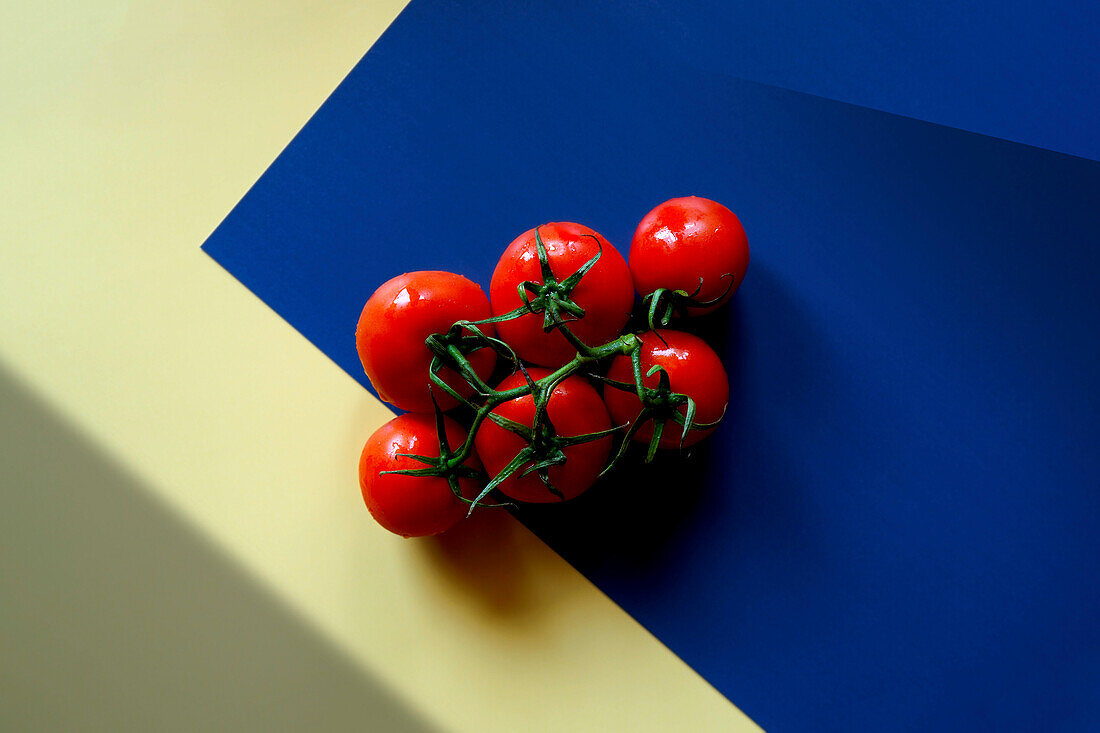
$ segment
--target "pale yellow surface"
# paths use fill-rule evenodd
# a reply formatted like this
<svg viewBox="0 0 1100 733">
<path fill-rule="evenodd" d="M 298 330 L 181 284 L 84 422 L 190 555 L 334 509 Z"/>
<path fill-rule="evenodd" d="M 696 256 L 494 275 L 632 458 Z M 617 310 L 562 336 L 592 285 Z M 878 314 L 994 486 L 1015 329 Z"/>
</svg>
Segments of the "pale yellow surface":
<svg viewBox="0 0 1100 733">
<path fill-rule="evenodd" d="M 0 367 L 59 413 L 171 515 L 296 619 L 430 723 L 454 730 L 755 730 L 742 714 L 557 556 L 505 514 L 442 541 L 403 541 L 376 527 L 362 506 L 354 476 L 358 451 L 367 434 L 389 417 L 385 408 L 198 249 L 200 244 L 400 10 L 402 2 L 123 2 L 87 1 L 0 3 Z M 33 584 L 43 595 L 21 597 L 26 613 L 0 619 L 30 634 L 20 654 L 36 655 L 30 618 L 57 611 L 70 620 L 82 614 L 50 607 L 51 567 L 38 553 L 53 540 L 64 546 L 68 517 L 34 510 L 43 486 L 31 490 L 30 467 L 64 465 L 66 447 L 25 458 L 50 439 L 26 438 L 10 418 L 5 474 L 0 474 L 9 512 L 26 512 L 38 529 L 7 549 L 4 580 Z M 140 635 L 81 633 L 81 657 L 36 658 L 36 664 L 80 665 L 120 644 L 157 640 L 156 619 L 143 619 L 152 626 Z M 66 490 L 86 503 L 93 488 L 61 471 L 49 490 L 62 507 Z M 102 587 L 95 591 L 100 613 L 125 616 L 138 589 L 126 587 L 112 609 Z M 0 695 L 19 689 L 27 707 L 35 686 L 9 666 L 0 680 Z M 210 663 L 166 653 L 140 669 Z M 11 527 L 30 527 L 17 513 L 7 515 Z M 58 689 L 51 705 L 81 691 Z M 276 657 L 264 664 L 294 665 L 297 659 Z M 167 560 L 162 574 L 169 588 L 174 570 Z M 85 704 L 128 705 L 134 701 L 96 700 Z"/>
</svg>

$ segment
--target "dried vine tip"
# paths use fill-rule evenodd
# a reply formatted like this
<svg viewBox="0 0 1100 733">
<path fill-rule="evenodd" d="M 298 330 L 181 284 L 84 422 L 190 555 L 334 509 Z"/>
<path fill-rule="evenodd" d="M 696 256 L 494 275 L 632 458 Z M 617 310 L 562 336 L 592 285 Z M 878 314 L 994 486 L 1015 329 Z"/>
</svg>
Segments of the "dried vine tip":
<svg viewBox="0 0 1100 733">
<path fill-rule="evenodd" d="M 737 280 L 732 273 L 724 273 L 720 278 L 726 281 L 726 288 L 717 296 L 707 300 L 698 300 L 697 296 L 702 290 L 704 280 L 701 276 L 696 287 L 691 293 L 681 289 L 658 288 L 641 298 L 646 311 L 647 321 L 650 331 L 668 326 L 676 315 L 689 315 L 693 309 L 706 309 L 721 303 L 730 293 Z"/>
</svg>

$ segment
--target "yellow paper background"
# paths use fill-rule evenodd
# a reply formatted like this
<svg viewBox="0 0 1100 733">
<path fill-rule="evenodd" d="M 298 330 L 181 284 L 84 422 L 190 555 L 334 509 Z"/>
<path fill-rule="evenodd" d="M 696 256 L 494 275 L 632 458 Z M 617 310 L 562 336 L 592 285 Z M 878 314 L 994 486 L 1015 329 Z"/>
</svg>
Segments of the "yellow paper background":
<svg viewBox="0 0 1100 733">
<path fill-rule="evenodd" d="M 507 515 L 496 515 L 443 540 L 405 542 L 377 528 L 362 506 L 355 479 L 357 452 L 368 434 L 390 416 L 385 408 L 198 249 L 200 244 L 402 8 L 402 2 L 128 2 L 98 0 L 0 5 L 0 337 L 1 541 L 0 728 L 198 729 L 255 727 L 389 729 L 435 726 L 456 730 L 750 730 L 752 723 L 613 603 Z M 362 273 L 371 284 L 391 273 Z"/>
</svg>

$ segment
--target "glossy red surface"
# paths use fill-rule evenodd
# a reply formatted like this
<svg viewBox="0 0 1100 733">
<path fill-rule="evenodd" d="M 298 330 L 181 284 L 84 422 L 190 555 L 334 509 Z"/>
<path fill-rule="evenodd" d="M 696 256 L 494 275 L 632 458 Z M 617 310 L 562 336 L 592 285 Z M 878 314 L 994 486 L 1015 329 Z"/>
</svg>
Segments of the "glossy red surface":
<svg viewBox="0 0 1100 733">
<path fill-rule="evenodd" d="M 660 330 L 664 343 L 654 331 L 642 334 L 641 364 L 644 384 L 648 387 L 656 387 L 659 382 L 659 374 L 644 377 L 652 366 L 659 365 L 668 373 L 670 386 L 673 391 L 686 394 L 695 400 L 697 407 L 694 423 L 711 423 L 721 418 L 729 400 L 729 383 L 727 374 L 719 357 L 707 343 L 693 334 L 670 330 Z M 632 422 L 643 408 L 637 394 L 605 386 L 603 397 L 614 423 L 621 424 Z M 615 381 L 631 383 L 635 382 L 631 357 L 619 356 L 614 359 L 607 376 Z M 683 427 L 668 420 L 660 441 L 661 448 L 678 448 Z M 711 430 L 691 430 L 684 439 L 684 446 L 693 445 L 710 434 Z M 635 440 L 647 443 L 653 434 L 653 425 L 650 421 L 635 434 Z M 686 407 L 680 407 L 681 414 L 686 413 Z"/>
<path fill-rule="evenodd" d="M 382 399 L 403 410 L 430 413 L 433 407 L 429 391 L 429 366 L 433 356 L 423 342 L 430 334 L 446 332 L 458 320 L 480 320 L 490 317 L 490 304 L 480 287 L 461 275 L 440 271 L 419 271 L 401 275 L 386 282 L 375 291 L 363 308 L 356 329 L 357 351 L 366 374 Z M 486 347 L 475 352 L 468 357 L 476 372 L 484 379 L 491 373 L 496 361 L 496 354 Z M 440 373 L 446 383 L 465 396 L 472 393 L 472 389 L 454 370 L 446 369 Z M 458 405 L 457 400 L 437 389 L 435 397 L 444 410 Z M 488 324 L 480 328 L 488 335 L 493 335 L 493 327 Z"/>
<path fill-rule="evenodd" d="M 749 253 L 747 237 L 738 217 L 722 204 L 700 197 L 682 197 L 664 202 L 647 214 L 638 225 L 631 244 L 629 264 L 635 287 L 642 296 L 661 288 L 691 293 L 700 288 L 696 301 L 709 301 L 721 297 L 720 301 L 705 308 L 691 309 L 690 314 L 708 313 L 727 301 L 743 280 L 749 263 Z M 732 287 L 728 275 L 733 277 Z"/>
<path fill-rule="evenodd" d="M 427 464 L 396 454 L 405 453 L 435 457 L 440 455 L 437 431 L 433 414 L 409 413 L 397 417 L 380 427 L 366 442 L 361 454 L 359 466 L 360 487 L 367 508 L 378 523 L 388 530 L 405 537 L 416 537 L 438 534 L 452 527 L 465 516 L 468 505 L 455 496 L 445 478 L 394 474 L 378 475 L 383 471 L 424 468 Z M 448 445 L 454 450 L 466 439 L 466 431 L 455 420 L 445 418 Z M 470 499 L 477 495 L 478 483 L 475 478 L 459 478 L 462 494 Z M 480 470 L 480 463 L 475 453 L 464 464 Z"/>
</svg>

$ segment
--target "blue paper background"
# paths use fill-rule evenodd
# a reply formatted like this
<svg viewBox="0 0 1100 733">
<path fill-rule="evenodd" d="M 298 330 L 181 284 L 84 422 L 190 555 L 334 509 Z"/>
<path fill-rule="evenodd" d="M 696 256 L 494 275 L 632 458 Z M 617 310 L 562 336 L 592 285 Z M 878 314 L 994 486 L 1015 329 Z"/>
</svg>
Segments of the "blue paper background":
<svg viewBox="0 0 1100 733">
<path fill-rule="evenodd" d="M 591 6 L 552 3 L 556 10 L 531 6 L 514 11 L 509 27 L 548 27 L 561 31 L 564 39 L 584 28 L 585 39 L 631 46 L 635 55 L 731 75 L 1094 159 L 1100 157 L 1100 4 L 1089 0 L 1009 1 L 990 0 L 898 2 L 891 0 L 773 0 L 766 2 L 687 0 L 642 3 L 623 0 Z"/>
<path fill-rule="evenodd" d="M 570 507 L 523 513 L 524 521 L 755 720 L 770 730 L 1085 729 L 1100 713 L 1100 589 L 1100 499 L 1097 247 L 1100 240 L 1100 164 L 736 78 L 725 72 L 839 96 L 1088 154 L 1096 153 L 1089 131 L 1039 126 L 1042 104 L 1008 117 L 1010 84 L 991 84 L 967 100 L 933 94 L 941 65 L 981 58 L 954 76 L 978 80 L 984 68 L 1032 74 L 1037 102 L 1082 98 L 1096 80 L 1062 74 L 1055 89 L 1041 83 L 1060 63 L 1037 69 L 1001 56 L 995 41 L 1012 36 L 906 22 L 915 9 L 890 16 L 917 40 L 892 50 L 881 47 L 880 17 L 822 4 L 792 10 L 747 52 L 741 35 L 768 27 L 766 13 L 703 3 L 591 9 L 555 4 L 554 9 L 416 1 L 385 35 L 207 242 L 206 250 L 364 385 L 351 338 L 359 308 L 387 272 L 450 268 L 486 285 L 496 257 L 513 236 L 540 221 L 568 219 L 589 223 L 625 250 L 637 219 L 665 197 L 695 193 L 726 202 L 739 213 L 750 236 L 754 261 L 729 313 L 703 324 L 729 363 L 734 398 L 723 426 L 693 460 L 651 473 L 629 472 Z M 816 76 L 802 36 L 819 28 L 835 70 Z M 921 40 L 956 51 L 929 64 L 908 50 Z M 1045 19 L 1030 40 L 1050 50 L 1058 47 Z M 850 65 L 837 65 L 843 37 L 866 42 L 849 47 Z M 785 78 L 763 61 L 794 58 Z M 876 87 L 877 74 L 908 83 Z M 1004 11 L 1017 32 L 1024 20 Z"/>
</svg>

